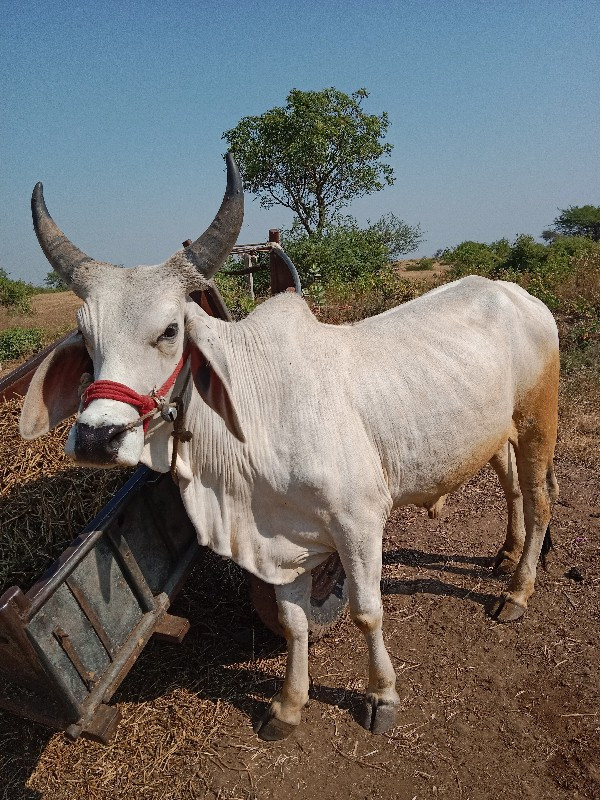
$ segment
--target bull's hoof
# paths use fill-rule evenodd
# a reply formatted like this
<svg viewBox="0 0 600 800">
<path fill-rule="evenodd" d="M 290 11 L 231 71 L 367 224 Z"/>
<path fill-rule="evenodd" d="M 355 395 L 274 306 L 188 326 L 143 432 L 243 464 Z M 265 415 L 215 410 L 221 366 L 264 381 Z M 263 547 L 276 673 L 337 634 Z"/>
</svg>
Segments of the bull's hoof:
<svg viewBox="0 0 600 800">
<path fill-rule="evenodd" d="M 494 564 L 492 572 L 494 576 L 499 577 L 512 574 L 515 570 L 518 562 L 515 561 L 501 551 L 496 558 Z"/>
<path fill-rule="evenodd" d="M 367 730 L 376 735 L 385 733 L 397 725 L 398 705 L 389 703 L 379 703 L 375 700 L 366 699 L 363 704 L 361 711 L 358 717 L 358 722 Z"/>
<path fill-rule="evenodd" d="M 503 595 L 493 603 L 489 609 L 490 616 L 495 620 L 503 623 L 516 621 L 524 615 L 526 607 L 514 601 L 507 595 Z"/>
<path fill-rule="evenodd" d="M 268 741 L 278 741 L 286 738 L 295 730 L 297 726 L 280 720 L 273 715 L 270 708 L 256 726 L 255 731 L 261 740 Z"/>
</svg>

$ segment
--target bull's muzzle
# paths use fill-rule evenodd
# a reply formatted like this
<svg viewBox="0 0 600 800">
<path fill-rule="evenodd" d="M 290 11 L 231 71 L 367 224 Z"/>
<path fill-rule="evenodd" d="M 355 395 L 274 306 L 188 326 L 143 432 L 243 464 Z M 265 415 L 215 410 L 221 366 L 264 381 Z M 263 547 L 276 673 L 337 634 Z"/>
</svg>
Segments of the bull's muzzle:
<svg viewBox="0 0 600 800">
<path fill-rule="evenodd" d="M 93 426 L 83 423 L 76 423 L 75 430 L 74 452 L 76 460 L 101 465 L 109 465 L 117 463 L 119 451 L 124 437 L 127 432 L 122 426 L 113 425 Z"/>
</svg>

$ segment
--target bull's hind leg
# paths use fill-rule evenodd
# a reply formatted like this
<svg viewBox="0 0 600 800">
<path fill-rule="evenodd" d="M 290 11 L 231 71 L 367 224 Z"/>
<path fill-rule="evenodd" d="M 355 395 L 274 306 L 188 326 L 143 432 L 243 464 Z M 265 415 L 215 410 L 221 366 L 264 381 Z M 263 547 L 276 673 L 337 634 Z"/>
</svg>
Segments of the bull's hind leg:
<svg viewBox="0 0 600 800">
<path fill-rule="evenodd" d="M 363 634 L 367 645 L 369 658 L 369 674 L 367 690 L 361 716 L 359 720 L 363 727 L 375 734 L 385 733 L 396 724 L 400 699 L 395 687 L 396 675 L 383 640 L 382 625 L 383 612 L 380 587 L 382 563 L 381 534 L 377 537 L 363 537 L 361 541 L 355 544 L 352 554 L 340 552 L 340 556 L 347 575 L 349 592 L 349 609 L 352 620 Z"/>
<path fill-rule="evenodd" d="M 309 572 L 298 577 L 293 583 L 275 587 L 279 621 L 284 631 L 288 650 L 285 678 L 282 689 L 272 700 L 267 712 L 255 729 L 262 740 L 278 740 L 287 737 L 301 721 L 301 713 L 308 700 L 309 685 L 308 662 L 308 621 L 312 581 L 311 573 Z"/>
<path fill-rule="evenodd" d="M 508 591 L 492 606 L 492 615 L 497 619 L 504 622 L 516 620 L 526 611 L 528 601 L 534 590 L 537 564 L 549 522 L 552 506 L 558 496 L 558 487 L 553 468 L 553 457 L 557 428 L 558 367 L 557 357 L 534 390 L 524 399 L 523 407 L 514 415 L 518 434 L 518 443 L 516 449 L 516 458 L 520 487 L 523 494 L 523 506 L 526 535 L 522 554 L 508 587 Z"/>
<path fill-rule="evenodd" d="M 508 514 L 507 532 L 505 541 L 496 557 L 494 565 L 494 573 L 498 575 L 513 573 L 521 556 L 525 540 L 525 528 L 523 506 L 523 498 L 519 483 L 515 452 L 510 442 L 506 442 L 489 461 L 496 473 L 506 498 Z"/>
</svg>

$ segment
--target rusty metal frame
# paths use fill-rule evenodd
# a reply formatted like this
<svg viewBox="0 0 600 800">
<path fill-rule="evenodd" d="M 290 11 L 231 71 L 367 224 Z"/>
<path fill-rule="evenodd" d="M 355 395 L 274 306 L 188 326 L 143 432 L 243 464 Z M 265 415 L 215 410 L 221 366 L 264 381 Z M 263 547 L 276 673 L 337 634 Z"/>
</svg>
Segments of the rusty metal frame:
<svg viewBox="0 0 600 800">
<path fill-rule="evenodd" d="M 72 739 L 82 734 L 103 740 L 109 714 L 106 707 L 96 716 L 97 710 L 106 705 L 154 632 L 171 641 L 180 641 L 189 627 L 189 621 L 166 614 L 168 608 L 202 550 L 181 502 L 179 493 L 167 474 L 155 481 L 155 474 L 142 466 L 54 564 L 26 593 L 13 586 L 0 599 L 0 707 L 62 730 Z M 160 531 L 147 511 L 150 499 L 158 496 L 169 505 L 169 525 Z M 145 546 L 163 555 L 159 564 L 141 558 Z M 111 610 L 111 599 L 120 585 L 118 606 Z M 50 637 L 58 644 L 56 652 L 51 648 Z M 167 536 L 171 546 L 163 545 Z M 172 552 L 179 553 L 174 562 Z"/>
</svg>

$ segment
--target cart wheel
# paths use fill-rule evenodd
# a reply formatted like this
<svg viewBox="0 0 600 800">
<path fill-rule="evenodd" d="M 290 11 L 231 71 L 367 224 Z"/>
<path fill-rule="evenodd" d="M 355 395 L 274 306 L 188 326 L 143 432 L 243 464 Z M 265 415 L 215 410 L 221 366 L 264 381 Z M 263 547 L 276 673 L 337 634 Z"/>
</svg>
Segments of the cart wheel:
<svg viewBox="0 0 600 800">
<path fill-rule="evenodd" d="M 312 570 L 312 589 L 310 605 L 309 634 L 309 641 L 314 642 L 321 638 L 339 621 L 348 602 L 347 582 L 345 573 L 337 553 L 333 553 L 330 557 Z M 284 635 L 278 619 L 274 586 L 266 583 L 252 575 L 248 575 L 251 601 L 261 621 L 272 631 L 280 636 Z"/>
</svg>

